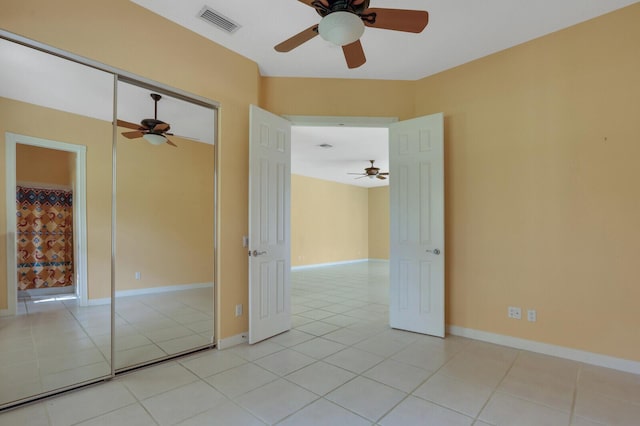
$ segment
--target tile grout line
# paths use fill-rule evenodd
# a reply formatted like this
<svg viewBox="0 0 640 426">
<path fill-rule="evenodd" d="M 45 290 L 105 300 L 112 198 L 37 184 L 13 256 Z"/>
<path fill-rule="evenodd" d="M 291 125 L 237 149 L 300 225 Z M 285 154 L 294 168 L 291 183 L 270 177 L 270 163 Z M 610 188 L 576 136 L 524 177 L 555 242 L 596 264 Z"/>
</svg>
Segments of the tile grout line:
<svg viewBox="0 0 640 426">
<path fill-rule="evenodd" d="M 523 352 L 519 349 L 516 356 L 511 363 L 511 364 L 499 382 L 498 382 L 489 396 L 478 412 L 474 419 L 474 423 L 478 421 L 482 421 L 488 424 L 488 421 L 480 420 L 480 416 L 491 400 L 496 393 L 497 393 L 500 386 L 511 371 Z"/>
<path fill-rule="evenodd" d="M 578 388 L 584 364 L 580 363 L 579 366 L 577 374 L 576 373 L 575 385 L 573 393 L 571 408 L 570 413 L 569 424 L 572 424 L 573 421 L 575 416 L 575 408 L 577 401 Z"/>
</svg>

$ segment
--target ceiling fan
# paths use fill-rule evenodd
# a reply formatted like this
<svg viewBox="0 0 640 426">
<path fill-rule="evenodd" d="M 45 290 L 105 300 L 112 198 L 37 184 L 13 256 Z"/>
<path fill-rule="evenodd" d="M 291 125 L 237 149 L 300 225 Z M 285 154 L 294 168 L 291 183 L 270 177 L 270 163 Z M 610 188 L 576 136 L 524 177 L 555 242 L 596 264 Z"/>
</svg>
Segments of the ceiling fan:
<svg viewBox="0 0 640 426">
<path fill-rule="evenodd" d="M 166 143 L 174 147 L 178 147 L 166 136 L 173 136 L 173 134 L 168 132 L 170 129 L 170 125 L 157 119 L 157 106 L 158 102 L 162 97 L 160 94 L 153 93 L 149 94 L 154 101 L 154 118 L 143 119 L 139 125 L 121 120 L 117 120 L 117 125 L 124 128 L 135 129 L 135 131 L 123 132 L 122 135 L 129 139 L 133 139 L 142 137 L 150 143 L 154 145 L 159 145 Z"/>
<path fill-rule="evenodd" d="M 353 175 L 360 175 L 354 179 L 359 179 L 364 177 L 368 177 L 371 179 L 378 178 L 376 179 L 386 180 L 389 175 L 389 172 L 380 172 L 379 168 L 375 167 L 374 162 L 376 160 L 370 160 L 371 166 L 364 169 L 365 173 L 347 173 Z"/>
<path fill-rule="evenodd" d="M 360 39 L 366 27 L 416 33 L 422 32 L 428 23 L 428 12 L 415 10 L 380 8 L 369 8 L 370 0 L 297 0 L 314 8 L 322 18 L 319 24 L 315 24 L 274 47 L 277 52 L 288 52 L 310 40 L 319 34 L 322 38 L 334 44 L 341 46 L 349 69 L 357 68 L 365 63 L 366 59 Z"/>
</svg>

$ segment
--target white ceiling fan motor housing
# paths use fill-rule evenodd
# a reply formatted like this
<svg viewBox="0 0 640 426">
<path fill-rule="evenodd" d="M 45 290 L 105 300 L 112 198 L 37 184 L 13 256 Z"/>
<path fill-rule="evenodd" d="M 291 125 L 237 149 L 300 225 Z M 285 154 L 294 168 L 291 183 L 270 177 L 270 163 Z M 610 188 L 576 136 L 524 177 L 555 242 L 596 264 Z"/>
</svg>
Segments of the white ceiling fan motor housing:
<svg viewBox="0 0 640 426">
<path fill-rule="evenodd" d="M 319 22 L 318 32 L 323 39 L 339 46 L 348 45 L 360 39 L 364 32 L 365 26 L 360 17 L 354 13 L 343 11 L 337 11 L 327 15 Z"/>
</svg>

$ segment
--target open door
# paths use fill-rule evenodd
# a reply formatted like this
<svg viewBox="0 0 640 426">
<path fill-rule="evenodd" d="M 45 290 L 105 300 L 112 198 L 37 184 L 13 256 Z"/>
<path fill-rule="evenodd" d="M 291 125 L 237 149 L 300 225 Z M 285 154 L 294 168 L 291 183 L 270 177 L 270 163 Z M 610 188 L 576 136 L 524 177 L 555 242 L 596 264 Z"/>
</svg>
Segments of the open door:
<svg viewBox="0 0 640 426">
<path fill-rule="evenodd" d="M 444 305 L 444 184 L 443 115 L 441 113 L 396 123 L 390 125 L 390 139 L 389 143 L 390 167 L 390 327 L 441 337 L 445 336 Z"/>
<path fill-rule="evenodd" d="M 253 344 L 291 329 L 290 289 L 290 201 L 291 123 L 286 120 L 252 105 L 250 111 L 249 240 L 249 343 Z"/>
</svg>

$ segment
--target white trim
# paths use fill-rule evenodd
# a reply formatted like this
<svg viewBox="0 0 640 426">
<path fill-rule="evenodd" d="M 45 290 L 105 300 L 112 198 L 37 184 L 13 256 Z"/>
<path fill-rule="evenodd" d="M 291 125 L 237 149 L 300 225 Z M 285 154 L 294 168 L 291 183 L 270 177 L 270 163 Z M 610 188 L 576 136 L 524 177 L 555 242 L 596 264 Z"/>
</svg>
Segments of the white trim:
<svg viewBox="0 0 640 426">
<path fill-rule="evenodd" d="M 176 285 L 156 287 L 152 287 L 140 289 L 125 290 L 117 291 L 115 293 L 115 298 L 147 295 L 163 293 L 196 289 L 207 288 L 215 286 L 213 282 L 208 282 L 206 283 L 199 283 Z M 98 299 L 88 299 L 88 306 L 92 306 L 103 305 L 111 303 L 111 298 L 102 298 Z"/>
<path fill-rule="evenodd" d="M 7 220 L 6 224 L 7 234 L 7 289 L 8 305 L 7 314 L 0 312 L 1 315 L 16 315 L 17 296 L 16 267 L 17 259 L 15 233 L 16 234 L 15 195 L 16 181 L 16 145 L 21 144 L 75 153 L 75 179 L 73 192 L 74 198 L 74 266 L 77 279 L 76 288 L 81 305 L 86 307 L 87 291 L 87 262 L 86 197 L 86 150 L 85 146 L 27 136 L 6 132 L 5 135 L 6 155 L 5 163 L 6 167 L 6 200 Z"/>
<path fill-rule="evenodd" d="M 15 191 L 16 171 L 16 145 L 9 133 L 5 133 L 5 155 L 6 177 L 5 198 L 6 196 L 6 260 L 7 264 L 6 273 L 7 309 L 2 311 L 2 316 L 15 315 L 17 310 L 17 258 L 16 235 L 16 196 Z"/>
<path fill-rule="evenodd" d="M 248 331 L 243 333 L 239 334 L 226 338 L 222 339 L 218 339 L 216 345 L 217 349 L 220 350 L 227 349 L 231 347 L 246 343 L 248 342 Z"/>
<path fill-rule="evenodd" d="M 356 127 L 387 128 L 390 124 L 398 121 L 398 117 L 360 117 L 354 116 L 350 117 L 340 116 L 315 116 L 293 115 L 283 115 L 284 118 L 291 122 L 292 125 L 297 126 L 315 126 L 330 127 L 339 126 Z"/>
<path fill-rule="evenodd" d="M 316 268 L 320 267 L 333 266 L 348 264 L 366 262 L 370 259 L 365 258 L 363 259 L 358 259 L 345 261 L 331 262 L 327 263 L 315 264 L 295 266 L 291 267 L 292 271 L 296 270 L 300 270 Z"/>
<path fill-rule="evenodd" d="M 447 332 L 452 335 L 459 336 L 529 351 L 576 361 L 618 370 L 635 374 L 640 374 L 640 362 L 585 351 L 561 346 L 503 335 L 477 330 L 451 325 L 447 325 Z"/>
</svg>

